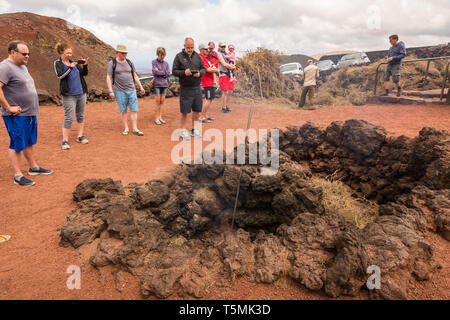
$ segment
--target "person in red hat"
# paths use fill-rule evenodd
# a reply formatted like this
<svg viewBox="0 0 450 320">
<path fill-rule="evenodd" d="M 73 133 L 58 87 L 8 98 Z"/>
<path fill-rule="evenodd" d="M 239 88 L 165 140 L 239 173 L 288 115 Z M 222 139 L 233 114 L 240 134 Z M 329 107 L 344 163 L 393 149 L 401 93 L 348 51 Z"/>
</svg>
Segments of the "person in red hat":
<svg viewBox="0 0 450 320">
<path fill-rule="evenodd" d="M 219 72 L 217 60 L 209 53 L 209 46 L 202 44 L 199 46 L 200 56 L 202 59 L 205 66 L 206 72 L 204 76 L 202 77 L 201 84 L 204 90 L 205 97 L 205 101 L 203 105 L 203 110 L 202 115 L 199 120 L 205 123 L 211 122 L 215 119 L 208 115 L 208 112 L 213 100 L 215 99 L 215 93 L 216 89 L 214 85 L 215 78 Z"/>
</svg>

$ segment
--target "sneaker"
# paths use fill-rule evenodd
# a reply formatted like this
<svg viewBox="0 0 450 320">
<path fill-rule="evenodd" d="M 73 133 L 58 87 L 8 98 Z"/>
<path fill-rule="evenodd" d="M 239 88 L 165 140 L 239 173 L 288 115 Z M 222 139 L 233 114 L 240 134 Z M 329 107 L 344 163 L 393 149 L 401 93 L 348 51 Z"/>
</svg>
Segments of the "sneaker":
<svg viewBox="0 0 450 320">
<path fill-rule="evenodd" d="M 222 112 L 225 114 L 229 113 L 228 109 L 226 108 L 222 108 Z"/>
<path fill-rule="evenodd" d="M 36 167 L 34 168 L 30 168 L 28 172 L 28 174 L 32 176 L 37 175 L 49 175 L 53 173 L 53 171 L 48 169 L 45 169 L 40 167 Z"/>
<path fill-rule="evenodd" d="M 62 150 L 69 150 L 70 148 L 69 142 L 65 140 L 65 141 L 62 142 Z"/>
<path fill-rule="evenodd" d="M 78 140 L 76 141 L 82 144 L 88 144 L 88 139 L 84 136 L 80 136 L 79 138 L 78 136 L 76 140 Z"/>
<path fill-rule="evenodd" d="M 158 120 L 162 123 L 160 124 L 166 124 L 166 121 L 162 119 Z"/>
<path fill-rule="evenodd" d="M 226 105 L 226 109 L 228 112 L 232 112 L 232 110 L 227 106 Z"/>
<path fill-rule="evenodd" d="M 22 175 L 18 176 L 15 176 L 14 179 L 14 184 L 26 187 L 31 186 L 35 184 L 35 182 L 29 179 Z"/>
<path fill-rule="evenodd" d="M 403 89 L 399 88 L 398 87 L 397 96 L 398 97 L 402 96 L 401 95 L 401 90 Z"/>
<path fill-rule="evenodd" d="M 189 141 L 191 139 L 190 136 L 189 132 L 185 129 L 181 132 L 181 135 L 180 136 L 184 139 L 182 140 Z"/>
<path fill-rule="evenodd" d="M 195 138 L 202 138 L 202 135 L 201 135 L 199 130 L 197 129 L 192 129 L 191 132 L 191 136 L 193 136 Z"/>
</svg>

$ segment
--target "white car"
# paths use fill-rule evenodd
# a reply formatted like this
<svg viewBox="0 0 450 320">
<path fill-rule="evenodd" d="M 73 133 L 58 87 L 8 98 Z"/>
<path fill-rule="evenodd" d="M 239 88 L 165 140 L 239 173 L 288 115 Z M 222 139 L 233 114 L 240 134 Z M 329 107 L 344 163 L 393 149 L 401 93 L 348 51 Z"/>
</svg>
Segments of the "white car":
<svg viewBox="0 0 450 320">
<path fill-rule="evenodd" d="M 339 62 L 338 61 L 337 67 L 340 68 L 348 66 L 353 66 L 369 64 L 371 62 L 366 53 L 362 52 L 357 52 L 359 53 L 348 54 L 343 56 Z"/>
<path fill-rule="evenodd" d="M 294 62 L 296 63 L 291 63 L 285 64 L 280 66 L 280 70 L 282 74 L 296 78 L 298 80 L 302 80 L 304 76 L 304 72 L 303 69 L 302 64 Z"/>
</svg>

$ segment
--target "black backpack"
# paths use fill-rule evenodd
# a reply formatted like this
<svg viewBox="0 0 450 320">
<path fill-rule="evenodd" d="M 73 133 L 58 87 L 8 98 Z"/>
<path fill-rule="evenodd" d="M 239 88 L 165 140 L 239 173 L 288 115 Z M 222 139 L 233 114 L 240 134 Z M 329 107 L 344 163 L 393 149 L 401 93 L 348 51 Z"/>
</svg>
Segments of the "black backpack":
<svg viewBox="0 0 450 320">
<path fill-rule="evenodd" d="M 115 70 L 117 66 L 117 62 L 116 58 L 113 58 L 112 61 L 113 61 L 112 72 L 112 83 L 114 86 L 115 82 Z M 135 82 L 134 75 L 135 70 L 134 67 L 133 63 L 128 59 L 126 59 L 126 61 L 129 65 L 131 69 L 131 73 L 133 80 L 133 82 Z"/>
</svg>

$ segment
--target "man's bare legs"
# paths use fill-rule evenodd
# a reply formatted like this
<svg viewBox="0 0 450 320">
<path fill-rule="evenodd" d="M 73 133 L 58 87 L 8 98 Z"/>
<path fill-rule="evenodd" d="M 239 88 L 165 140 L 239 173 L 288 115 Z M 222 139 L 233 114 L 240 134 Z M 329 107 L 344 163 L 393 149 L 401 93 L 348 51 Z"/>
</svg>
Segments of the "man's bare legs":
<svg viewBox="0 0 450 320">
<path fill-rule="evenodd" d="M 137 112 L 130 112 L 130 116 L 133 130 L 134 132 L 139 131 L 138 126 L 137 128 L 137 123 L 138 117 Z"/>
<path fill-rule="evenodd" d="M 180 124 L 181 124 L 180 128 L 183 130 L 187 130 L 187 118 L 188 114 L 182 113 L 181 116 L 181 120 Z"/>
<path fill-rule="evenodd" d="M 203 110 L 201 118 L 198 120 L 206 120 L 208 118 L 208 114 L 210 107 L 212 103 L 212 100 L 206 99 L 204 102 L 203 106 Z"/>
<path fill-rule="evenodd" d="M 10 157 L 14 172 L 14 175 L 17 176 L 22 174 L 20 167 L 20 157 L 22 152 L 18 152 L 14 150 L 10 149 L 8 151 Z"/>
<path fill-rule="evenodd" d="M 128 122 L 128 112 L 126 111 L 121 114 L 122 120 L 124 127 L 124 131 L 129 131 Z"/>
<path fill-rule="evenodd" d="M 20 162 L 21 154 L 23 153 L 25 158 L 28 162 L 30 168 L 34 168 L 38 166 L 38 165 L 34 157 L 34 151 L 33 146 L 28 146 L 23 152 L 21 151 L 19 152 L 15 150 L 11 149 L 8 150 L 9 156 L 10 157 L 15 176 L 22 175 L 21 166 Z"/>
<path fill-rule="evenodd" d="M 386 92 L 388 92 L 390 88 L 390 82 L 388 81 L 384 83 L 384 85 Z M 401 88 L 400 82 L 395 83 L 393 84 L 397 86 L 397 91 L 400 87 Z"/>
<path fill-rule="evenodd" d="M 187 130 L 189 131 L 187 127 L 188 118 L 188 114 L 186 114 L 182 113 L 181 115 L 180 128 L 183 130 Z M 195 127 L 195 122 L 200 121 L 200 113 L 198 112 L 192 112 L 192 129 L 196 128 Z"/>
</svg>

